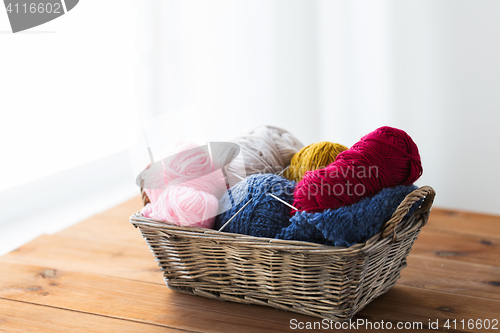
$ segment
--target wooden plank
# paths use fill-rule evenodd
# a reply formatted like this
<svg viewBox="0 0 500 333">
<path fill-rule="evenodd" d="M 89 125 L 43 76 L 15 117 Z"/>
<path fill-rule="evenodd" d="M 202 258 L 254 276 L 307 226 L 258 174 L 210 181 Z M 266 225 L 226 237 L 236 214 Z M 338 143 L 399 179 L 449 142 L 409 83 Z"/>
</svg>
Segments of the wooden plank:
<svg viewBox="0 0 500 333">
<path fill-rule="evenodd" d="M 411 286 L 425 289 L 442 291 L 465 295 L 496 299 L 500 301 L 500 267 L 497 267 L 453 260 L 449 260 L 445 258 L 432 258 L 415 254 L 411 254 L 408 258 L 408 266 L 401 273 L 401 277 L 396 284 L 400 285 Z"/>
<path fill-rule="evenodd" d="M 402 279 L 398 281 L 398 285 L 414 286 L 424 288 L 458 293 L 467 295 L 494 298 L 498 299 L 499 287 L 493 278 L 498 278 L 498 268 L 487 266 L 456 262 L 443 258 L 434 259 L 420 256 L 409 256 L 409 266 L 402 271 Z M 159 291 L 148 291 L 143 293 L 150 294 L 161 293 L 161 290 L 170 292 L 161 281 Z M 72 260 L 59 260 L 66 266 L 75 269 Z M 126 272 L 118 267 L 116 267 L 118 274 L 112 271 L 112 275 L 122 275 Z M 105 269 L 100 266 L 93 266 L 94 270 L 98 272 Z M 32 259 L 34 265 L 43 258 Z M 118 285 L 122 282 L 115 282 Z M 81 267 L 77 266 L 77 271 Z M 483 283 L 487 281 L 492 283 Z"/>
<path fill-rule="evenodd" d="M 447 231 L 427 229 L 424 227 L 419 237 L 415 242 L 411 253 L 432 258 L 445 258 L 465 262 L 494 266 L 500 266 L 500 238 L 463 234 L 455 233 L 451 233 Z"/>
<path fill-rule="evenodd" d="M 412 253 L 434 258 L 445 258 L 460 261 L 495 266 L 500 266 L 500 217 L 489 215 L 449 211 L 441 209 L 434 209 L 429 222 L 423 229 L 421 234 L 414 246 Z M 130 246 L 137 246 L 138 250 L 146 243 L 141 239 L 140 232 L 132 227 L 128 222 L 129 215 L 139 209 L 142 204 L 138 196 L 137 198 L 115 208 L 108 213 L 99 215 L 82 223 L 78 224 L 59 233 L 61 236 L 108 242 L 114 241 L 119 242 L 125 242 Z"/>
<path fill-rule="evenodd" d="M 49 307 L 30 304 L 19 302 L 0 299 L 0 332 L 17 332 L 21 333 L 30 332 L 70 332 L 75 333 L 79 332 L 84 333 L 93 332 L 97 333 L 101 332 L 105 333 L 114 332 L 118 333 L 155 332 L 159 333 L 178 332 L 180 330 L 151 325 L 138 323 L 71 311 Z"/>
<path fill-rule="evenodd" d="M 190 330 L 202 330 L 208 327 L 218 332 L 241 331 L 256 332 L 288 330 L 291 317 L 301 321 L 318 321 L 318 319 L 264 307 L 222 302 L 173 292 L 167 288 L 153 284 L 88 274 L 81 274 L 39 267 L 0 262 L 0 271 L 4 272 L 0 280 L 0 298 L 15 300 L 69 309 L 82 312 L 90 312 L 101 315 Z M 365 318 L 375 321 L 424 321 L 448 318 L 455 319 L 473 318 L 482 319 L 495 317 L 500 306 L 500 301 L 428 291 L 416 288 L 397 286 L 386 294 L 369 305 L 356 318 Z"/>
<path fill-rule="evenodd" d="M 89 274 L 81 274 L 48 268 L 0 262 L 0 298 L 14 300 L 96 314 L 104 316 L 170 327 L 177 327 L 185 330 L 223 332 L 276 332 L 289 330 L 290 319 L 294 318 L 300 321 L 322 320 L 261 306 L 245 305 L 236 303 L 222 302 L 205 298 L 174 292 L 164 286 L 153 284 Z"/>
<path fill-rule="evenodd" d="M 471 223 L 477 214 L 455 217 L 451 214 L 440 213 L 436 214 L 434 209 L 428 225 L 424 228 L 409 258 L 409 267 L 402 271 L 402 277 L 397 286 L 363 310 L 358 318 L 398 321 L 438 319 L 438 315 L 452 313 L 457 316 L 467 314 L 471 316 L 476 314 L 469 304 L 479 304 L 478 311 L 491 310 L 485 314 L 498 312 L 498 266 L 499 241 L 495 218 L 481 216 L 475 221 L 482 221 L 480 227 Z M 130 225 L 128 217 L 140 208 L 140 200 L 135 199 L 96 216 L 53 236 L 43 236 L 0 259 L 4 261 L 40 265 L 66 270 L 65 274 L 87 277 L 95 275 L 94 283 L 86 288 L 93 288 L 96 279 L 104 279 L 109 285 L 111 280 L 122 292 L 130 290 L 123 283 L 131 283 L 150 286 L 163 289 L 158 295 L 163 296 L 165 292 L 175 295 L 166 298 L 178 312 L 173 311 L 172 316 L 181 316 L 180 325 L 185 325 L 184 320 L 194 319 L 196 311 L 215 311 L 226 316 L 241 316 L 245 313 L 246 318 L 261 318 L 260 312 L 248 313 L 250 306 L 233 303 L 224 303 L 202 298 L 174 293 L 166 288 L 153 258 L 139 232 Z M 128 295 L 121 295 L 123 302 L 135 303 L 138 297 L 128 299 Z M 127 281 L 111 278 L 116 277 L 146 282 Z M 84 289 L 86 296 L 97 291 Z M 227 305 L 218 308 L 213 303 Z M 281 311 L 263 307 L 266 311 Z M 184 308 L 190 308 L 193 312 L 185 312 Z M 148 299 L 155 291 L 149 290 Z M 104 293 L 109 289 L 98 287 Z M 483 225 L 488 232 L 481 231 Z M 462 295 L 451 295 L 451 291 Z M 319 320 L 305 317 L 309 321 Z M 485 318 L 476 316 L 468 319 Z M 391 294 L 389 301 L 384 298 Z M 381 307 L 387 309 L 379 313 Z M 382 301 L 381 306 L 373 307 Z M 74 272 L 88 273 L 82 275 Z M 290 314 L 296 318 L 300 315 Z M 452 317 L 460 320 L 465 318 Z M 99 274 L 111 276 L 104 277 Z"/>
<path fill-rule="evenodd" d="M 53 276 L 44 268 L 32 268 L 31 273 L 23 272 L 17 278 L 13 276 L 11 281 L 7 281 L 2 277 L 3 283 L 11 284 L 9 288 L 2 288 L 1 297 L 12 295 L 16 297 L 28 297 L 27 301 L 33 302 L 41 299 L 45 302 L 54 296 L 60 306 L 61 300 L 73 302 L 78 306 L 83 306 L 87 303 L 93 309 L 117 310 L 120 314 L 124 313 L 123 308 L 134 306 L 153 314 L 161 308 L 149 309 L 142 304 L 136 305 L 145 297 L 125 297 L 119 293 L 108 300 L 106 293 L 113 292 L 113 287 L 127 293 L 136 289 L 127 284 L 140 284 L 147 288 L 155 285 L 130 281 L 118 282 L 111 278 L 104 278 L 109 282 L 103 286 L 101 280 L 95 281 L 87 275 L 72 276 L 70 273 L 57 271 Z M 376 300 L 361 312 L 357 318 L 368 318 L 374 321 L 390 321 L 394 323 L 398 321 L 419 321 L 426 322 L 437 319 L 443 324 L 445 319 L 466 319 L 470 317 L 477 319 L 484 319 L 489 315 L 493 316 L 497 314 L 498 304 L 486 304 L 476 298 L 469 298 L 461 299 L 447 293 L 432 294 L 413 288 L 395 287 L 385 295 Z M 40 310 L 32 312 L 19 308 L 10 312 L 6 311 L 0 306 L 5 317 L 0 322 L 10 322 L 22 332 L 27 331 L 26 327 L 21 323 L 17 322 L 16 313 L 23 321 L 27 318 L 37 318 Z M 48 331 L 57 331 L 67 322 L 79 322 L 83 320 L 79 314 L 79 318 L 62 320 L 62 324 L 57 322 L 54 327 L 47 325 Z M 182 297 L 195 298 L 193 305 L 198 306 L 205 301 L 216 304 L 226 304 L 220 302 L 179 294 L 175 294 Z M 245 314 L 249 313 L 248 308 L 260 308 L 231 303 L 231 310 L 241 306 Z M 10 267 L 2 266 L 1 272 L 8 272 L 8 277 L 15 271 Z M 93 318 L 92 323 L 108 331 L 112 331 L 104 324 L 97 322 Z M 129 300 L 128 303 L 120 304 L 113 303 L 117 297 Z M 66 279 L 71 292 L 60 290 L 65 283 L 62 279 Z M 170 299 L 164 299 L 170 308 L 179 306 Z M 158 292 L 149 290 L 148 298 L 158 296 Z M 48 281 L 40 290 L 36 287 L 44 281 Z M 422 309 L 422 304 L 430 304 L 430 309 Z M 49 314 L 52 319 L 59 319 L 59 315 Z M 88 327 L 78 324 L 77 326 L 92 332 Z M 182 311 L 182 315 L 190 318 L 189 313 Z M 33 324 L 39 324 L 42 320 L 36 319 Z M 31 277 L 35 281 L 28 281 L 26 277 Z M 121 326 L 113 325 L 122 332 Z M 95 304 L 96 300 L 105 304 Z M 272 313 L 272 318 L 278 318 Z M 140 290 L 141 294 L 147 290 Z M 211 305 L 209 310 L 215 308 Z M 43 309 L 44 315 L 48 313 Z M 268 309 L 272 312 L 279 311 Z M 50 321 L 49 325 L 55 324 Z M 469 304 L 468 309 L 464 309 Z M 44 288 L 53 288 L 49 290 Z"/>
<path fill-rule="evenodd" d="M 445 231 L 452 233 L 459 233 L 484 237 L 500 237 L 500 216 L 475 213 L 444 209 L 440 208 L 433 208 L 428 222 L 424 230 L 429 229 Z"/>
<path fill-rule="evenodd" d="M 97 236 L 93 239 L 90 235 L 79 237 L 43 236 L 5 256 L 4 260 L 29 264 L 59 267 L 66 270 L 94 273 L 161 284 L 165 284 L 156 264 L 143 239 L 139 237 L 138 241 L 124 243 L 110 238 L 106 235 Z M 486 265 L 473 265 L 469 266 L 472 260 L 489 264 L 494 263 L 498 260 L 498 254 L 488 252 L 495 249 L 491 246 L 479 243 L 480 238 L 475 241 L 482 250 L 478 253 L 472 253 L 472 259 L 468 258 L 468 253 L 461 255 L 451 255 L 470 248 L 474 242 L 468 242 L 467 236 L 423 231 L 409 257 L 409 267 L 405 268 L 402 273 L 403 278 L 399 283 L 436 290 L 455 292 L 471 296 L 488 297 L 498 299 L 499 293 L 497 273 L 500 269 Z M 451 237 L 452 242 L 443 242 L 446 237 Z M 443 256 L 439 251 L 445 251 Z"/>
<path fill-rule="evenodd" d="M 97 215 L 101 215 L 109 217 L 117 217 L 121 218 L 124 217 L 128 217 L 134 213 L 141 210 L 143 206 L 142 201 L 140 195 L 139 195 L 123 203 L 105 211 Z M 139 188 L 138 191 L 139 193 Z"/>
<path fill-rule="evenodd" d="M 124 242 L 138 243 L 143 244 L 142 237 L 139 230 L 133 227 L 129 220 L 130 216 L 141 209 L 142 203 L 140 197 L 135 198 L 106 211 L 95 215 L 90 218 L 76 224 L 59 232 L 58 235 L 65 236 L 76 237 L 84 239 L 95 240 L 95 237 Z"/>
<path fill-rule="evenodd" d="M 92 241 L 103 240 L 107 242 L 120 242 L 143 247 L 146 243 L 141 234 L 139 229 L 134 227 L 129 221 L 129 217 L 108 217 L 104 215 L 98 214 L 86 220 L 59 232 L 56 235 L 64 237 L 69 237 Z"/>
<path fill-rule="evenodd" d="M 477 331 L 466 328 L 448 329 L 443 326 L 447 319 L 460 321 L 464 318 L 466 322 L 470 319 L 476 320 L 495 319 L 499 319 L 500 301 L 428 290 L 417 288 L 397 285 L 381 296 L 369 304 L 362 310 L 358 313 L 357 318 L 364 318 L 377 321 L 384 320 L 394 323 L 401 322 L 422 322 L 424 328 L 429 328 L 429 320 L 432 322 L 438 321 L 440 331 L 450 332 L 471 331 Z"/>
<path fill-rule="evenodd" d="M 160 284 L 164 284 L 163 277 L 152 254 L 145 243 L 141 246 L 134 246 L 120 242 L 103 242 L 97 237 L 93 240 L 64 237 L 57 235 L 42 235 L 36 239 L 3 256 L 1 260 L 5 261 L 54 267 L 75 272 L 91 273 L 137 280 Z"/>
</svg>

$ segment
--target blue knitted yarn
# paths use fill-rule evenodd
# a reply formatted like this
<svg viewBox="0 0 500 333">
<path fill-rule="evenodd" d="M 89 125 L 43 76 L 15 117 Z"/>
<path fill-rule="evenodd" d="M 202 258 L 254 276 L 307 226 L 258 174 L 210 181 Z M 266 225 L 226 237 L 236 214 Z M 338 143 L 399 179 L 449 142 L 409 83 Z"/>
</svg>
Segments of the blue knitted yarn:
<svg viewBox="0 0 500 333">
<path fill-rule="evenodd" d="M 288 240 L 296 240 L 312 242 L 328 245 L 341 246 L 348 247 L 358 243 L 364 243 L 371 237 L 380 231 L 384 223 L 389 220 L 396 209 L 405 197 L 417 188 L 415 185 L 407 186 L 400 185 L 396 187 L 383 189 L 373 197 L 369 198 L 364 198 L 357 203 L 335 209 L 328 209 L 322 212 L 315 213 L 297 212 L 290 220 L 291 224 L 282 230 L 276 238 Z M 418 208 L 419 203 L 415 203 L 409 214 Z"/>
<path fill-rule="evenodd" d="M 237 233 L 260 237 L 275 238 L 278 233 L 285 227 L 289 226 L 290 213 L 291 208 L 266 193 L 270 193 L 291 204 L 293 201 L 293 194 L 295 187 L 295 183 L 284 178 L 273 174 L 255 174 L 247 177 L 242 181 L 237 184 L 219 200 L 219 211 L 223 212 L 217 216 L 214 228 L 218 229 L 252 198 L 252 202 L 231 221 L 223 230 L 224 232 Z M 233 202 L 238 202 L 238 204 L 231 208 Z"/>
</svg>

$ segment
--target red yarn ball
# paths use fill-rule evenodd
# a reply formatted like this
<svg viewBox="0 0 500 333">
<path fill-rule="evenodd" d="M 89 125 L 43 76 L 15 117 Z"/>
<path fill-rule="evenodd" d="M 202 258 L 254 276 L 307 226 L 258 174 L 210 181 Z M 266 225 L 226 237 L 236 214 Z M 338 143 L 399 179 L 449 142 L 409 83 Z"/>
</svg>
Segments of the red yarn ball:
<svg viewBox="0 0 500 333">
<path fill-rule="evenodd" d="M 294 194 L 294 206 L 300 210 L 316 212 L 353 204 L 365 197 L 369 197 L 374 195 L 384 188 L 413 184 L 422 174 L 423 170 L 417 146 L 408 134 L 402 130 L 386 126 L 378 129 L 368 134 L 349 149 L 339 154 L 334 162 L 325 168 L 307 172 L 297 185 Z"/>
</svg>

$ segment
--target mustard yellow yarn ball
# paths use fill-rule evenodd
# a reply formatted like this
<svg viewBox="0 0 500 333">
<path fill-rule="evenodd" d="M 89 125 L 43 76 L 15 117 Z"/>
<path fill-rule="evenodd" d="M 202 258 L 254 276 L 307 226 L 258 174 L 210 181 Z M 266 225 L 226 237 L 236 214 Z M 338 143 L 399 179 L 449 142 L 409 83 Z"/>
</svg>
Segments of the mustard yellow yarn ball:
<svg viewBox="0 0 500 333">
<path fill-rule="evenodd" d="M 315 170 L 323 168 L 334 162 L 338 154 L 348 149 L 346 146 L 340 144 L 323 141 L 324 142 L 313 143 L 303 148 L 293 156 L 290 166 L 285 172 L 285 177 L 296 182 L 299 182 L 307 171 Z"/>
</svg>

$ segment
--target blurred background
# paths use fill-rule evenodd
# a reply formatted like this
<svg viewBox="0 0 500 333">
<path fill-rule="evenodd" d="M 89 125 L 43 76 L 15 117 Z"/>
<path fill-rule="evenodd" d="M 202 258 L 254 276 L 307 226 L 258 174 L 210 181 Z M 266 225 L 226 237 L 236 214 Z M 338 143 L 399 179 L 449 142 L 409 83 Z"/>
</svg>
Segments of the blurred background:
<svg viewBox="0 0 500 333">
<path fill-rule="evenodd" d="M 129 153 L 146 121 L 195 105 L 207 140 L 226 140 L 246 127 L 268 124 L 286 128 L 306 144 L 326 140 L 350 146 L 367 133 L 383 125 L 398 127 L 408 132 L 419 147 L 425 172 L 417 185 L 432 185 L 437 191 L 435 206 L 500 215 L 498 166 L 500 162 L 500 2 L 495 0 L 470 1 L 462 0 L 261 0 L 183 0 L 108 1 L 84 0 L 66 16 L 27 31 L 12 35 L 6 13 L 0 9 L 0 122 L 1 182 L 0 253 L 8 251 L 43 233 L 52 233 L 139 194 Z"/>
</svg>

